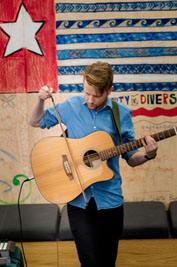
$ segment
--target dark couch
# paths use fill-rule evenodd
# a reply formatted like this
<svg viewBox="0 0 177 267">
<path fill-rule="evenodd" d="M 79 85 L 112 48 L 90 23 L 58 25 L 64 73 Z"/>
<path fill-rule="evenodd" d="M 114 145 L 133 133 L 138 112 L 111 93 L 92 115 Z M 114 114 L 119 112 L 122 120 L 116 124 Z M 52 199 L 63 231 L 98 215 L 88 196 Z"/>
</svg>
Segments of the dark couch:
<svg viewBox="0 0 177 267">
<path fill-rule="evenodd" d="M 12 240 L 16 242 L 23 241 L 54 241 L 58 240 L 58 232 L 60 220 L 60 211 L 58 206 L 54 204 L 50 204 L 23 204 L 19 205 L 20 210 L 17 205 L 0 205 L 0 240 Z"/>
</svg>

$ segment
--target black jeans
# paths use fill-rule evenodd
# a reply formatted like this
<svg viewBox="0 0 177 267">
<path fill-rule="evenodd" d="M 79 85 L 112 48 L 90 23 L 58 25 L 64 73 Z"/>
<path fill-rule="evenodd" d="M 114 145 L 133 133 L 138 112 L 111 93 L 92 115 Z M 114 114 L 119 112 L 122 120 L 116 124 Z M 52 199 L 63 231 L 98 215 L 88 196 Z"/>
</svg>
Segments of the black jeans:
<svg viewBox="0 0 177 267">
<path fill-rule="evenodd" d="M 68 214 L 71 228 L 77 248 L 79 259 L 81 263 L 81 267 L 115 267 L 119 240 L 123 229 L 123 206 L 117 208 L 101 210 L 97 210 L 95 202 L 92 197 L 87 207 L 85 210 L 68 204 Z"/>
</svg>

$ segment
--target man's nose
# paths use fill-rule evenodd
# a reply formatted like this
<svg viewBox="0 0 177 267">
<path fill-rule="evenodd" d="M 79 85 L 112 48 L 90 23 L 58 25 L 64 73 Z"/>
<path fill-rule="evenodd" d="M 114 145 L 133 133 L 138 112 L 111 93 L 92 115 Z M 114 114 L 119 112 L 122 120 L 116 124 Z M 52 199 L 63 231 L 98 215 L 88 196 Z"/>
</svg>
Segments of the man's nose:
<svg viewBox="0 0 177 267">
<path fill-rule="evenodd" d="M 90 95 L 88 98 L 88 102 L 91 103 L 93 103 L 93 96 Z"/>
</svg>

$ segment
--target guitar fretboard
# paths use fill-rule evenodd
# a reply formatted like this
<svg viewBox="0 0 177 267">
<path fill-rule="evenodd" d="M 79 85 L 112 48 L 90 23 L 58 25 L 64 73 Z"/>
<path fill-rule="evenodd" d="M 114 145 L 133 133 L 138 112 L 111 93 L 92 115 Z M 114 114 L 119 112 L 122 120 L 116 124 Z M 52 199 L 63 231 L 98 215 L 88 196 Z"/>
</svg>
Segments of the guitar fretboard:
<svg viewBox="0 0 177 267">
<path fill-rule="evenodd" d="M 117 146 L 99 152 L 99 155 L 102 161 L 106 160 L 115 156 L 124 154 L 126 152 L 132 151 L 137 149 L 143 146 L 142 141 L 143 138 L 142 138 Z M 173 127 L 175 128 L 171 128 L 162 132 L 156 133 L 150 136 L 157 142 L 171 137 L 177 135 L 177 127 Z"/>
</svg>

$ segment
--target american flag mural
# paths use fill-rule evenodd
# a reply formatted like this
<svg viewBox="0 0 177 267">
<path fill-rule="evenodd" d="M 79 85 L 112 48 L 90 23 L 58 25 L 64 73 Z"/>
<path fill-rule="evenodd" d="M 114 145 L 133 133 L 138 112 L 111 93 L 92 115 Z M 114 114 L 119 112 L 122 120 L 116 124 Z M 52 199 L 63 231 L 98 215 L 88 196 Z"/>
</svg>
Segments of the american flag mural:
<svg viewBox="0 0 177 267">
<path fill-rule="evenodd" d="M 55 15 L 54 0 L 40 0 L 36 1 L 26 0 L 1 0 L 0 3 L 0 93 L 25 93 L 38 91 L 41 85 L 49 83 L 56 91 L 58 86 L 57 75 L 56 52 Z"/>
<path fill-rule="evenodd" d="M 134 115 L 140 114 L 150 116 L 156 116 L 160 115 L 175 116 L 177 113 L 177 109 L 173 107 L 177 100 L 177 28 L 177 1 L 85 1 L 64 1 L 55 0 L 56 24 L 56 34 L 57 52 L 58 72 L 59 90 L 62 92 L 82 92 L 82 78 L 80 74 L 85 66 L 96 61 L 106 61 L 110 63 L 114 72 L 114 92 L 124 93 L 137 92 L 144 92 L 148 95 L 141 94 L 138 99 L 134 98 L 131 99 L 132 105 L 136 105 L 137 100 L 139 105 L 150 103 L 155 106 L 164 105 L 165 109 L 159 107 L 150 113 L 141 107 Z M 167 105 L 171 105 L 171 109 L 166 110 Z"/>
<path fill-rule="evenodd" d="M 39 86 L 47 82 L 53 85 L 56 91 L 56 82 L 60 91 L 72 93 L 83 91 L 81 73 L 85 66 L 96 61 L 106 61 L 110 63 L 113 69 L 115 75 L 114 84 L 114 92 L 156 92 L 158 91 L 172 93 L 169 95 L 157 96 L 150 96 L 147 100 L 154 104 L 161 102 L 166 105 L 168 103 L 174 105 L 177 101 L 176 93 L 177 78 L 176 74 L 177 70 L 177 1 L 123 1 L 86 1 L 82 2 L 77 0 L 73 1 L 59 0 L 51 1 L 47 0 L 43 1 L 18 0 L 8 1 L 1 0 L 0 5 L 2 11 L 0 17 L 0 32 L 1 40 L 0 44 L 1 82 L 0 92 L 25 92 L 36 91 Z M 27 19 L 27 36 L 20 45 L 13 42 L 17 23 L 18 21 L 25 25 Z M 32 41 L 27 38 L 31 30 L 29 20 L 33 28 L 33 49 L 31 46 Z M 58 81 L 56 81 L 56 72 L 58 75 Z M 9 76 L 12 77 L 9 84 Z M 54 29 L 54 22 L 57 28 Z M 20 16 L 23 17 L 20 22 Z M 142 97 L 141 102 L 145 100 Z"/>
</svg>

